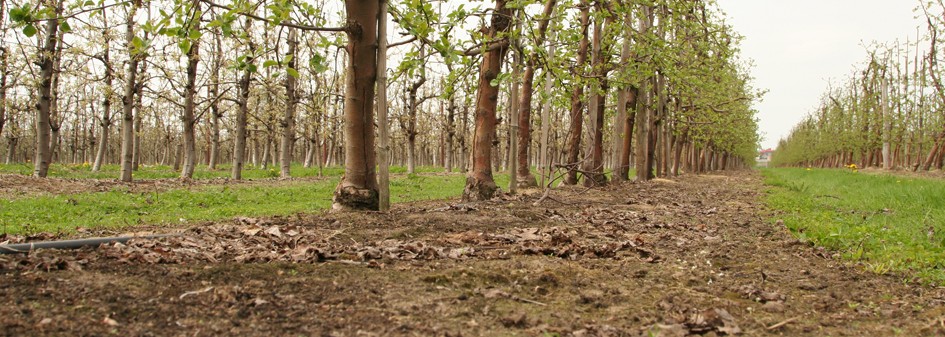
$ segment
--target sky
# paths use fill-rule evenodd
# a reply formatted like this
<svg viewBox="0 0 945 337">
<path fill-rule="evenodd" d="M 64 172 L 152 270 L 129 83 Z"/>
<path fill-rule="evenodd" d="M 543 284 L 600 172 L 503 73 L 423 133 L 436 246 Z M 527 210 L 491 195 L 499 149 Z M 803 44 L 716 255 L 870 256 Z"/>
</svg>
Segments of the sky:
<svg viewBox="0 0 945 337">
<path fill-rule="evenodd" d="M 752 74 L 755 79 L 754 87 L 768 91 L 762 102 L 756 103 L 763 148 L 775 148 L 779 139 L 789 136 L 791 128 L 816 107 L 831 80 L 836 87 L 852 76 L 855 66 L 864 65 L 868 56 L 866 47 L 875 41 L 883 43 L 914 41 L 918 27 L 925 33 L 924 18 L 918 19 L 914 10 L 919 0 L 718 0 L 719 7 L 727 14 L 727 22 L 745 38 L 741 45 L 743 57 L 754 61 Z"/>
</svg>

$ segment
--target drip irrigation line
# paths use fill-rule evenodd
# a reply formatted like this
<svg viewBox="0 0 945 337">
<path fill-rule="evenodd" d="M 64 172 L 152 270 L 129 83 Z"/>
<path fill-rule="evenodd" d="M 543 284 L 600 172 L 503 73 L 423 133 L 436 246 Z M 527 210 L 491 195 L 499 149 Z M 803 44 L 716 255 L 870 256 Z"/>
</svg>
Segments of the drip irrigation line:
<svg viewBox="0 0 945 337">
<path fill-rule="evenodd" d="M 76 249 L 86 247 L 97 247 L 103 244 L 114 243 L 125 243 L 132 239 L 157 239 L 178 236 L 181 234 L 159 234 L 157 235 L 129 236 L 109 237 L 100 237 L 81 239 L 54 241 L 32 242 L 28 243 L 10 244 L 0 245 L 0 254 L 10 254 L 27 253 L 39 249 Z"/>
</svg>

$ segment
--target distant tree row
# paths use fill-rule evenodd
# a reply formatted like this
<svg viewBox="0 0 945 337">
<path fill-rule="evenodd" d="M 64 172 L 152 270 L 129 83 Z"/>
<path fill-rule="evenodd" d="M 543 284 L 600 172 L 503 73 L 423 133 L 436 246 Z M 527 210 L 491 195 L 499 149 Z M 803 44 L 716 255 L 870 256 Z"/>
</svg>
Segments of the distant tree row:
<svg viewBox="0 0 945 337">
<path fill-rule="evenodd" d="M 860 167 L 919 170 L 942 169 L 945 161 L 945 90 L 943 86 L 943 39 L 945 35 L 945 4 L 940 0 L 932 2 L 922 2 L 920 8 L 926 19 L 927 26 L 920 30 L 920 34 L 903 42 L 873 45 L 869 47 L 866 60 L 842 85 L 830 88 L 823 96 L 819 107 L 795 127 L 787 138 L 781 140 L 772 159 L 772 165 L 797 165 L 823 167 L 839 167 L 854 164 Z"/>
<path fill-rule="evenodd" d="M 636 167 L 636 179 L 746 167 L 752 163 L 758 141 L 757 125 L 751 105 L 761 94 L 751 86 L 746 62 L 738 57 L 739 36 L 724 22 L 724 15 L 711 0 L 541 1 L 450 2 L 357 0 L 304 2 L 289 0 L 246 1 L 180 0 L 0 1 L 5 16 L 0 18 L 2 70 L 0 128 L 7 162 L 32 162 L 35 176 L 46 177 L 50 162 L 88 163 L 93 171 L 108 163 L 122 164 L 121 181 L 131 181 L 138 165 L 171 164 L 188 180 L 198 164 L 214 169 L 227 162 L 235 180 L 247 164 L 279 166 L 282 177 L 291 177 L 290 163 L 301 162 L 306 166 L 344 165 L 346 173 L 335 194 L 335 208 L 374 209 L 385 206 L 386 165 L 403 163 L 412 174 L 418 165 L 437 165 L 467 173 L 466 199 L 489 199 L 498 191 L 492 172 L 499 170 L 514 172 L 511 188 L 537 186 L 562 176 L 565 184 L 605 185 L 608 171 L 615 180 L 627 180 L 630 167 Z"/>
</svg>

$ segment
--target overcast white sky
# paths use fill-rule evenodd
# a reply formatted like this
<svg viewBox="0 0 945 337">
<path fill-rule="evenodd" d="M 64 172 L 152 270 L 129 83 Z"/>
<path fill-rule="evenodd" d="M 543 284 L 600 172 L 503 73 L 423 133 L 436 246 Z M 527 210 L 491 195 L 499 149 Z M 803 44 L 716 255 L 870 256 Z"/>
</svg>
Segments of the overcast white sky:
<svg viewBox="0 0 945 337">
<path fill-rule="evenodd" d="M 743 56 L 754 60 L 755 66 L 752 72 L 757 88 L 770 90 L 762 102 L 757 104 L 764 148 L 775 147 L 779 139 L 787 136 L 791 128 L 813 109 L 817 107 L 820 98 L 827 88 L 828 80 L 832 79 L 838 84 L 851 75 L 855 65 L 861 65 L 867 56 L 865 46 L 874 41 L 891 43 L 898 39 L 903 42 L 908 38 L 914 42 L 917 26 L 925 32 L 923 21 L 915 18 L 917 14 L 912 11 L 919 3 L 915 0 L 718 0 L 719 5 L 728 15 L 729 23 L 746 38 L 742 45 Z"/>
</svg>

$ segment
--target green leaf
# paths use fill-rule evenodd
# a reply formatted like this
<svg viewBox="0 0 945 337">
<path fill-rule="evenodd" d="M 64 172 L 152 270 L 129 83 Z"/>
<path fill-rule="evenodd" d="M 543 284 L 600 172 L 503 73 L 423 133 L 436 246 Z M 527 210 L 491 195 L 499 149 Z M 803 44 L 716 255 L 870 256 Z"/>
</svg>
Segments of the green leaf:
<svg viewBox="0 0 945 337">
<path fill-rule="evenodd" d="M 265 60 L 262 67 L 267 68 L 279 65 L 279 64 L 277 61 L 273 60 Z"/>
<path fill-rule="evenodd" d="M 91 0 L 89 0 L 84 3 L 84 6 L 94 6 L 95 4 L 95 2 Z"/>
<path fill-rule="evenodd" d="M 69 25 L 67 21 L 63 20 L 60 24 L 60 30 L 64 33 L 68 33 L 72 31 L 72 29 L 70 25 Z"/>
<path fill-rule="evenodd" d="M 132 40 L 132 45 L 135 49 L 139 49 L 137 50 L 143 49 L 145 44 L 143 40 L 137 36 L 135 36 Z"/>
<path fill-rule="evenodd" d="M 299 74 L 297 70 L 289 67 L 287 67 L 286 70 L 288 74 L 289 75 L 295 78 L 299 78 Z"/>
<path fill-rule="evenodd" d="M 203 33 L 198 30 L 191 30 L 189 33 L 189 37 L 191 40 L 195 40 L 199 39 L 202 35 L 202 34 Z"/>
<path fill-rule="evenodd" d="M 192 44 L 190 40 L 183 40 L 178 43 L 178 46 L 182 52 L 182 53 L 187 54 L 191 50 Z"/>
<path fill-rule="evenodd" d="M 37 33 L 37 29 L 31 24 L 29 24 L 25 26 L 22 31 L 27 37 L 32 37 Z"/>
<path fill-rule="evenodd" d="M 248 70 L 252 73 L 253 73 L 257 72 L 258 68 L 255 64 L 248 64 L 247 66 L 247 70 Z"/>
</svg>

